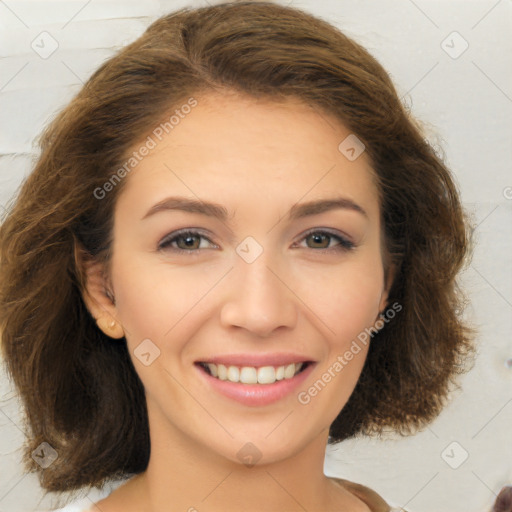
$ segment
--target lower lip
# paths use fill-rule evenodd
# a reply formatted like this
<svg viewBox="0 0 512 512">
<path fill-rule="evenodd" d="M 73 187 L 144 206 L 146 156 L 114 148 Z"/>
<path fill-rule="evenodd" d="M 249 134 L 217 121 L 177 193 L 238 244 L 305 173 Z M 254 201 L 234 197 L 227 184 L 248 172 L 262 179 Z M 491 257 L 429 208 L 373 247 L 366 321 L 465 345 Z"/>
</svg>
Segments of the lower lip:
<svg viewBox="0 0 512 512">
<path fill-rule="evenodd" d="M 309 363 L 306 369 L 297 374 L 292 379 L 284 379 L 271 384 L 252 384 L 234 383 L 227 380 L 221 380 L 210 375 L 198 365 L 195 366 L 206 382 L 222 395 L 248 406 L 262 406 L 274 403 L 288 396 L 307 379 L 315 365 L 314 363 Z"/>
</svg>

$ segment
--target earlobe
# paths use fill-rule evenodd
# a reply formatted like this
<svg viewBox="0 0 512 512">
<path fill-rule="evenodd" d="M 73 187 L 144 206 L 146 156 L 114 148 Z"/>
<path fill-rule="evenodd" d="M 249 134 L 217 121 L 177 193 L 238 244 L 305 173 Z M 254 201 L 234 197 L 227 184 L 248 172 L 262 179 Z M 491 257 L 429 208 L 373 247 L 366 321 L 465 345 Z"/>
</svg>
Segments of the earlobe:
<svg viewBox="0 0 512 512">
<path fill-rule="evenodd" d="M 112 338 L 119 339 L 124 337 L 124 330 L 121 324 L 117 320 L 109 318 L 107 316 L 104 316 L 97 318 L 97 324 L 100 329 L 108 336 Z"/>
<path fill-rule="evenodd" d="M 381 299 L 379 305 L 379 312 L 377 318 L 377 319 L 384 315 L 388 305 L 387 296 L 387 292 L 384 292 L 381 297 Z"/>
</svg>

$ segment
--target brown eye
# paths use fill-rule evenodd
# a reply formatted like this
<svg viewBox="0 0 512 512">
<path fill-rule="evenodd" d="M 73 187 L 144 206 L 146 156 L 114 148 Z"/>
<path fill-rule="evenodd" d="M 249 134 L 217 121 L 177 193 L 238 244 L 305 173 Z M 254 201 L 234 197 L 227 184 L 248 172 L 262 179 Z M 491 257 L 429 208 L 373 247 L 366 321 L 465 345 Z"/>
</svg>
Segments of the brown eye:
<svg viewBox="0 0 512 512">
<path fill-rule="evenodd" d="M 183 236 L 176 237 L 175 240 L 179 249 L 189 250 L 190 249 L 198 249 L 200 244 L 201 236 L 189 235 L 181 235 Z"/>
<path fill-rule="evenodd" d="M 312 241 L 313 245 L 311 248 L 316 248 L 325 249 L 329 247 L 331 240 L 331 236 L 329 235 L 319 233 L 315 233 L 308 235 L 307 239 L 311 241 Z"/>
<path fill-rule="evenodd" d="M 202 249 L 208 248 L 208 244 L 214 245 L 209 239 L 199 232 L 191 231 L 183 231 L 181 232 L 173 233 L 164 238 L 158 245 L 158 250 L 166 250 L 180 252 L 197 252 Z"/>
<path fill-rule="evenodd" d="M 346 251 L 354 248 L 355 244 L 340 235 L 325 231 L 312 231 L 305 235 L 302 240 L 306 241 L 306 248 L 330 251 Z"/>
</svg>

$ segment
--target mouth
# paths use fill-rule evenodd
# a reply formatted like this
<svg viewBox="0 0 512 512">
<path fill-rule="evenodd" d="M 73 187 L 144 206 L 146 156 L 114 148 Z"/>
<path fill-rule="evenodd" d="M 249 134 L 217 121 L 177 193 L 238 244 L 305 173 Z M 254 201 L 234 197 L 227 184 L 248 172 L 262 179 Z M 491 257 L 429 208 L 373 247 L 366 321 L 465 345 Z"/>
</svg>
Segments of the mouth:
<svg viewBox="0 0 512 512">
<path fill-rule="evenodd" d="M 309 379 L 317 363 L 313 360 L 308 360 L 300 354 L 285 353 L 249 354 L 228 354 L 213 356 L 207 359 L 198 360 L 194 363 L 199 379 L 206 387 L 207 393 L 212 392 L 230 400 L 251 407 L 264 407 L 285 400 L 292 400 L 297 389 Z"/>
<path fill-rule="evenodd" d="M 204 362 L 199 362 L 195 364 L 210 376 L 221 381 L 228 381 L 232 383 L 239 383 L 249 385 L 269 385 L 281 381 L 290 380 L 307 369 L 312 363 L 312 361 L 304 361 L 300 362 L 291 362 L 283 365 L 275 366 L 238 366 L 218 363 Z"/>
</svg>

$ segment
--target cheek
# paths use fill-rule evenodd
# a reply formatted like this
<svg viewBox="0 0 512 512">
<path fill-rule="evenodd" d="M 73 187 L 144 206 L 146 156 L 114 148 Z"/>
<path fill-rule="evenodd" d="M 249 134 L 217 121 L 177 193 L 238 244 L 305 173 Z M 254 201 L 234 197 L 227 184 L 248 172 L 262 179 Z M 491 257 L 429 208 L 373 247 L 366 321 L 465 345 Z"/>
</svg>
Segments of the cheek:
<svg viewBox="0 0 512 512">
<path fill-rule="evenodd" d="M 193 266 L 178 268 L 162 263 L 148 262 L 147 258 L 133 256 L 129 259 L 121 257 L 114 258 L 112 278 L 116 295 L 116 306 L 120 320 L 126 328 L 128 345 L 138 344 L 142 339 L 149 338 L 160 346 L 172 336 L 174 332 L 188 322 L 190 314 L 201 309 L 201 301 L 218 280 L 219 270 L 201 270 Z"/>
<path fill-rule="evenodd" d="M 382 268 L 376 260 L 373 264 L 361 264 L 333 266 L 329 272 L 320 272 L 302 273 L 300 280 L 301 285 L 297 293 L 301 299 L 316 316 L 316 324 L 323 323 L 322 330 L 333 344 L 342 345 L 349 343 L 361 332 L 374 323 L 379 313 L 379 305 L 383 288 L 383 275 Z"/>
<path fill-rule="evenodd" d="M 312 416 L 317 415 L 327 426 L 332 423 L 346 404 L 358 381 L 365 362 L 371 340 L 367 333 L 369 328 L 374 324 L 379 312 L 379 304 L 382 288 L 381 283 L 382 275 L 377 265 L 372 269 L 368 267 L 358 269 L 354 266 L 345 269 L 341 266 L 327 278 L 317 279 L 315 287 L 309 287 L 309 294 L 305 299 L 318 316 L 316 324 L 325 334 L 326 345 L 323 358 L 308 387 L 303 389 L 298 403 L 306 404 Z"/>
</svg>

